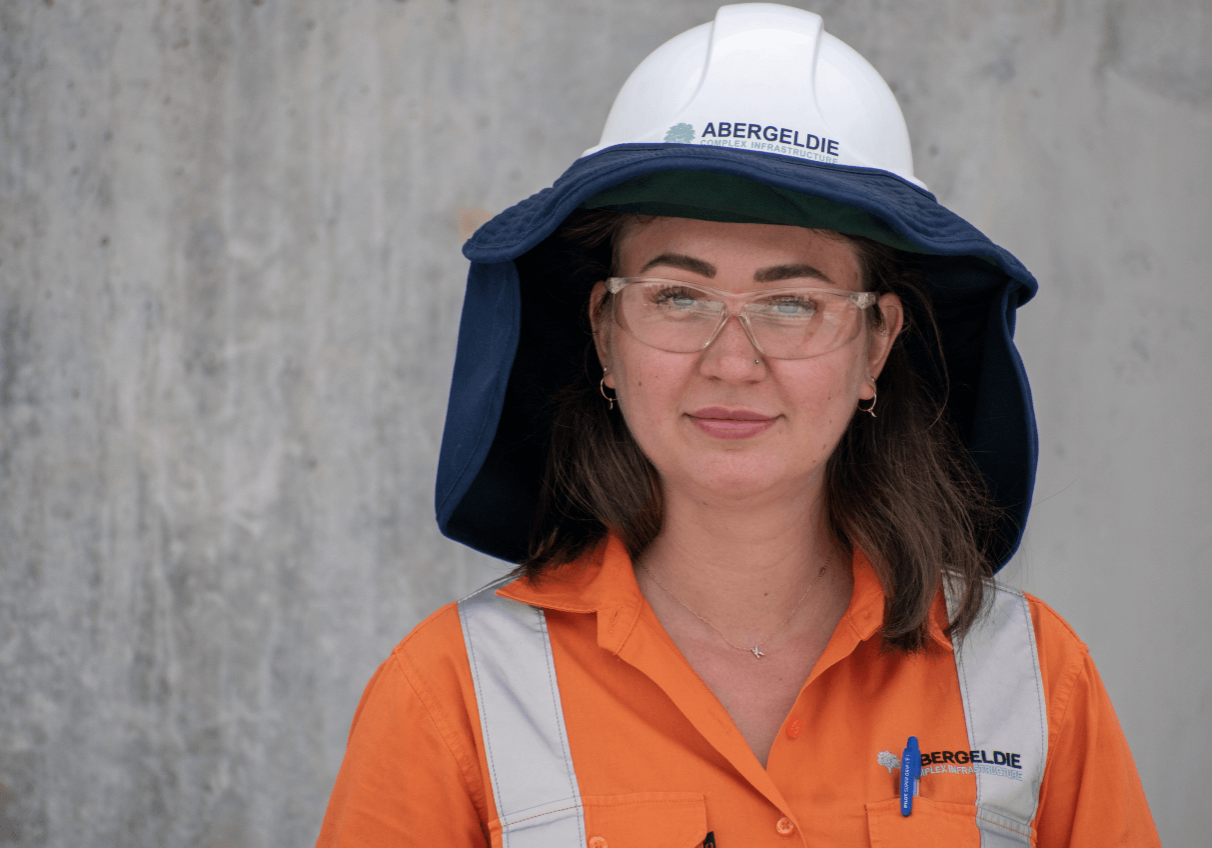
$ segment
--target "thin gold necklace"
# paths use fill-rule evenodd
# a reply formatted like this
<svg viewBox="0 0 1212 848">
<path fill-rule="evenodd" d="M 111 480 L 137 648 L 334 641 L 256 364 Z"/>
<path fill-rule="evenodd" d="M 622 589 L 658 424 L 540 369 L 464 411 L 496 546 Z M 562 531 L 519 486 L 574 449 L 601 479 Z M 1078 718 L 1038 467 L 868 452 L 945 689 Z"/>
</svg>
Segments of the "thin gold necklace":
<svg viewBox="0 0 1212 848">
<path fill-rule="evenodd" d="M 732 648 L 740 651 L 751 652 L 758 660 L 766 654 L 759 649 L 779 634 L 802 605 L 807 598 L 812 588 L 823 577 L 831 560 L 831 556 L 820 569 L 790 613 L 785 617 L 771 634 L 750 648 L 738 645 L 731 641 L 723 631 L 679 597 L 656 577 L 645 564 L 640 563 L 640 567 L 664 592 L 702 622 L 710 627 Z"/>
</svg>

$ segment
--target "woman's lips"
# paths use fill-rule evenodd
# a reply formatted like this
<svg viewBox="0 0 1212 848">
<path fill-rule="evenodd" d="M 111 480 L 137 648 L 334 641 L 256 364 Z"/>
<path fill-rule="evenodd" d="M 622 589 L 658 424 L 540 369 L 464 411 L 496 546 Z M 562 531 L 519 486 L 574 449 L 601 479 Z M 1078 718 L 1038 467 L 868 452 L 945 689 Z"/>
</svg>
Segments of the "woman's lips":
<svg viewBox="0 0 1212 848">
<path fill-rule="evenodd" d="M 688 416 L 701 432 L 714 437 L 730 439 L 748 438 L 760 434 L 774 425 L 776 418 L 744 409 L 734 410 L 717 407 L 711 407 L 698 410 Z"/>
</svg>

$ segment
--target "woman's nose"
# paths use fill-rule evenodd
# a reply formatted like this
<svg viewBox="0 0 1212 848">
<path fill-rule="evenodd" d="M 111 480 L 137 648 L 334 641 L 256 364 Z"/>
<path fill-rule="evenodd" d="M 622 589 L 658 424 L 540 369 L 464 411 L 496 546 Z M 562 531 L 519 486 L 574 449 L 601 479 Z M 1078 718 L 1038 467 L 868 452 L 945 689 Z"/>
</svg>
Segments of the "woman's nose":
<svg viewBox="0 0 1212 848">
<path fill-rule="evenodd" d="M 729 315 L 701 355 L 700 370 L 704 375 L 730 381 L 748 381 L 760 379 L 765 373 L 765 367 L 762 363 L 762 356 L 750 334 L 750 330 L 737 315 Z"/>
</svg>

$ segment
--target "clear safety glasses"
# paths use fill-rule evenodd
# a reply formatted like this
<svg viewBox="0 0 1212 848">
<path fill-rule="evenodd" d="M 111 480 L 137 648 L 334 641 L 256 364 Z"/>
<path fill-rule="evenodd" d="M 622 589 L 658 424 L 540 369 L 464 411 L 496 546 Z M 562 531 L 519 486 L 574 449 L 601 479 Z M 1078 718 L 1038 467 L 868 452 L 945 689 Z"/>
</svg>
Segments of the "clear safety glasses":
<svg viewBox="0 0 1212 848">
<path fill-rule="evenodd" d="M 789 288 L 737 293 L 671 279 L 634 277 L 606 279 L 607 290 L 614 296 L 613 315 L 619 325 L 643 343 L 669 352 L 690 353 L 708 348 L 730 317 L 735 315 L 755 348 L 766 357 L 781 359 L 804 359 L 824 354 L 854 339 L 862 325 L 861 312 L 878 301 L 877 293 L 817 288 Z"/>
</svg>

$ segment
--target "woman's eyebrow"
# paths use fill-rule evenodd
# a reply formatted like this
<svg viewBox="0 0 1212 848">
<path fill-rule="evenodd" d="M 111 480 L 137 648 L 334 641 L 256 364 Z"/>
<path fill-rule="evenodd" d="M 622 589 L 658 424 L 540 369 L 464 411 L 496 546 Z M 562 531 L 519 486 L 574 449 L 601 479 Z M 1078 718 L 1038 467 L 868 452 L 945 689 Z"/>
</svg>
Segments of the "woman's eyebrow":
<svg viewBox="0 0 1212 848">
<path fill-rule="evenodd" d="M 834 281 L 822 272 L 811 265 L 801 263 L 773 266 L 757 270 L 754 275 L 754 281 L 761 283 L 772 283 L 791 279 L 810 278 L 833 285 Z"/>
<path fill-rule="evenodd" d="M 667 266 L 679 268 L 709 278 L 715 277 L 717 271 L 716 267 L 710 263 L 684 254 L 666 253 L 660 255 L 646 263 L 640 271 L 641 274 L 656 266 Z"/>
<path fill-rule="evenodd" d="M 772 266 L 758 270 L 754 275 L 754 281 L 760 283 L 771 283 L 794 279 L 809 278 L 833 285 L 834 281 L 815 267 L 805 263 Z M 647 262 L 640 271 L 641 275 L 653 267 L 664 266 L 682 269 L 709 278 L 715 278 L 718 269 L 713 264 L 688 255 L 676 253 L 664 253 Z"/>
</svg>

